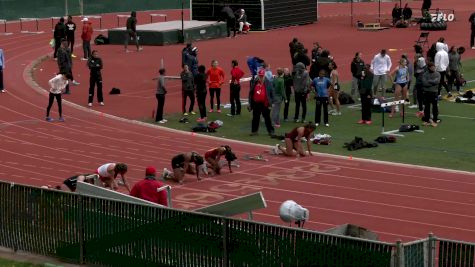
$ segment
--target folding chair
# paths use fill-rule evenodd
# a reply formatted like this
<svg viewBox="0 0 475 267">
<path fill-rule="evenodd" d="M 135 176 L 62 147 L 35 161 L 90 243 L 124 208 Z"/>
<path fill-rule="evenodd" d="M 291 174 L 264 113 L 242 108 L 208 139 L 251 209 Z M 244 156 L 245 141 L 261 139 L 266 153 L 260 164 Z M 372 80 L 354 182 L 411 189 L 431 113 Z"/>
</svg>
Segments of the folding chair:
<svg viewBox="0 0 475 267">
<path fill-rule="evenodd" d="M 419 37 L 417 41 L 415 41 L 416 45 L 418 45 L 422 47 L 423 49 L 425 45 L 429 50 L 428 40 L 429 32 L 421 32 Z"/>
</svg>

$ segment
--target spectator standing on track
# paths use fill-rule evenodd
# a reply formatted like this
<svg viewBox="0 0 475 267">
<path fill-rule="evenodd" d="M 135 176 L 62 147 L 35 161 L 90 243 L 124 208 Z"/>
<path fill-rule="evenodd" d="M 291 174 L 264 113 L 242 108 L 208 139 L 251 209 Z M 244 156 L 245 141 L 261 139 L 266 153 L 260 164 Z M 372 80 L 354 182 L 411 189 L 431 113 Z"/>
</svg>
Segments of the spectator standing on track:
<svg viewBox="0 0 475 267">
<path fill-rule="evenodd" d="M 305 65 L 302 63 L 297 63 L 295 66 L 293 76 L 292 78 L 293 82 L 294 93 L 295 101 L 295 107 L 294 122 L 305 122 L 306 115 L 307 111 L 307 107 L 306 102 L 309 89 L 311 81 L 309 74 L 305 69 Z M 299 116 L 300 106 L 302 106 L 302 113 L 301 120 L 299 120 Z"/>
<path fill-rule="evenodd" d="M 207 117 L 206 110 L 206 102 L 207 90 L 206 83 L 207 85 L 206 69 L 204 65 L 200 65 L 198 68 L 198 73 L 194 78 L 194 80 L 196 88 L 196 96 L 200 114 L 200 118 L 197 119 L 197 122 L 202 122 L 206 121 Z"/>
<path fill-rule="evenodd" d="M 432 2 L 431 0 L 423 0 L 423 3 L 421 9 L 421 14 L 425 14 L 423 13 L 428 12 L 431 6 Z"/>
<path fill-rule="evenodd" d="M 57 55 L 57 62 L 59 70 L 60 73 L 64 73 L 68 74 L 72 77 L 73 77 L 72 72 L 72 66 L 73 66 L 71 54 L 70 50 L 68 47 L 68 43 L 66 39 L 62 39 L 61 42 L 61 46 L 58 50 Z M 64 94 L 70 94 L 70 91 L 69 84 L 67 84 L 66 87 Z M 72 84 L 74 85 L 78 85 L 80 84 L 73 79 L 75 78 L 72 78 Z"/>
<path fill-rule="evenodd" d="M 329 128 L 328 114 L 328 110 L 329 94 L 328 92 L 331 85 L 331 80 L 324 75 L 326 75 L 325 70 L 320 70 L 319 77 L 313 79 L 312 85 L 315 89 L 316 100 L 315 117 L 315 126 L 319 126 L 321 119 L 321 112 L 323 107 L 324 125 Z"/>
<path fill-rule="evenodd" d="M 130 40 L 134 40 L 138 52 L 144 49 L 139 45 L 139 38 L 137 35 L 136 26 L 137 24 L 136 11 L 132 11 L 130 16 L 127 20 L 126 24 L 125 45 L 125 52 L 129 52 L 128 48 L 128 44 Z"/>
<path fill-rule="evenodd" d="M 369 125 L 372 124 L 371 115 L 371 107 L 372 105 L 371 100 L 373 96 L 372 91 L 373 77 L 373 73 L 371 72 L 370 65 L 368 64 L 364 66 L 364 67 L 361 73 L 360 79 L 358 82 L 359 84 L 358 89 L 360 96 L 362 109 L 361 110 L 362 115 L 361 120 L 358 121 L 358 124 L 365 124 Z"/>
<path fill-rule="evenodd" d="M 98 52 L 99 51 L 94 50 L 91 57 L 89 58 L 88 62 L 88 66 L 90 70 L 90 84 L 89 88 L 88 107 L 92 107 L 95 86 L 97 85 L 97 99 L 101 106 L 104 106 L 103 97 L 103 93 L 102 88 L 103 84 L 101 71 L 103 67 L 103 63 L 101 58 L 99 57 Z"/>
<path fill-rule="evenodd" d="M 183 70 L 180 74 L 181 82 L 182 80 L 182 112 L 184 116 L 188 116 L 188 113 L 193 114 L 191 115 L 197 114 L 193 111 L 195 100 L 195 87 L 193 74 L 189 69 L 188 65 L 183 65 Z M 190 105 L 187 114 L 186 107 L 186 101 L 188 97 L 190 100 Z"/>
<path fill-rule="evenodd" d="M 120 174 L 121 178 L 121 182 L 130 193 L 130 188 L 125 177 L 126 172 L 127 173 L 128 169 L 127 165 L 123 163 L 106 163 L 97 168 L 96 172 L 94 173 L 99 174 L 99 179 L 104 185 L 104 187 L 114 189 L 112 190 L 117 190 L 118 186 L 115 180 Z"/>
<path fill-rule="evenodd" d="M 436 127 L 440 121 L 438 118 L 438 86 L 440 82 L 441 77 L 440 73 L 436 71 L 436 67 L 434 63 L 430 62 L 428 64 L 428 70 L 422 74 L 422 85 L 424 92 L 424 115 L 423 119 L 424 125 L 430 125 Z M 431 107 L 432 105 L 432 120 L 430 115 Z"/>
<path fill-rule="evenodd" d="M 210 93 L 210 108 L 209 112 L 211 113 L 214 112 L 214 97 L 216 94 L 217 106 L 217 112 L 221 114 L 221 108 L 220 104 L 221 104 L 220 98 L 221 92 L 221 87 L 224 82 L 225 75 L 223 70 L 219 67 L 218 66 L 218 61 L 216 60 L 212 60 L 211 64 L 211 68 L 207 71 L 207 80 L 208 86 Z"/>
<path fill-rule="evenodd" d="M 293 81 L 292 76 L 290 72 L 289 68 L 284 68 L 284 76 L 283 74 L 285 89 L 285 96 L 284 115 L 284 121 L 288 121 L 288 116 L 290 103 L 290 99 L 292 94 Z"/>
<path fill-rule="evenodd" d="M 56 99 L 58 106 L 59 119 L 57 119 L 61 122 L 64 122 L 64 118 L 62 116 L 62 100 L 61 96 L 65 89 L 70 79 L 72 81 L 72 77 L 70 73 L 60 73 L 54 77 L 48 82 L 50 86 L 49 96 L 49 100 L 47 108 L 46 117 L 46 121 L 50 122 L 54 121 L 50 116 L 50 111 L 54 101 L 54 99 Z"/>
<path fill-rule="evenodd" d="M 379 90 L 384 98 L 385 92 L 385 87 L 387 79 L 387 75 L 389 72 L 392 66 L 391 58 L 387 53 L 386 49 L 382 49 L 381 52 L 376 55 L 371 62 L 371 69 L 374 75 L 373 82 L 373 95 L 376 95 Z"/>
<path fill-rule="evenodd" d="M 160 77 L 156 78 L 158 81 L 156 93 L 157 104 L 157 108 L 156 112 L 155 121 L 162 124 L 167 122 L 167 120 L 163 118 L 163 112 L 165 101 L 165 96 L 167 92 L 165 82 L 165 72 L 166 72 L 164 68 L 161 68 L 159 71 Z"/>
<path fill-rule="evenodd" d="M 271 115 L 273 126 L 279 129 L 281 125 L 280 120 L 281 102 L 287 102 L 285 89 L 284 72 L 282 68 L 278 68 L 277 71 L 277 77 L 274 78 L 273 83 L 272 103 L 272 110 L 271 108 L 272 115 Z"/>
<path fill-rule="evenodd" d="M 448 83 L 449 89 L 451 92 L 454 84 L 459 95 L 460 94 L 461 94 L 460 88 L 460 84 L 458 81 L 460 75 L 461 57 L 459 53 L 458 52 L 458 48 L 454 46 L 452 46 L 449 51 L 449 65 L 448 70 L 449 68 L 448 77 Z"/>
<path fill-rule="evenodd" d="M 475 12 L 470 15 L 469 20 L 471 28 L 470 45 L 471 49 L 475 49 Z"/>
<path fill-rule="evenodd" d="M 55 60 L 57 57 L 57 52 L 61 45 L 61 40 L 66 38 L 66 27 L 64 23 L 64 19 L 62 16 L 59 21 L 55 26 L 53 35 L 55 43 L 54 58 Z"/>
<path fill-rule="evenodd" d="M 5 68 L 5 59 L 3 50 L 0 47 L 0 91 L 1 93 L 5 93 L 6 92 L 4 86 L 3 75 L 3 71 Z"/>
<path fill-rule="evenodd" d="M 244 75 L 244 73 L 241 68 L 239 68 L 237 60 L 232 60 L 231 80 L 230 85 L 230 94 L 231 112 L 228 116 L 240 115 L 241 113 L 241 107 L 240 92 L 241 88 L 240 84 L 240 80 Z"/>
<path fill-rule="evenodd" d="M 351 96 L 354 97 L 356 93 L 360 92 L 358 87 L 362 78 L 362 73 L 365 67 L 365 64 L 361 57 L 363 53 L 359 52 L 356 52 L 354 57 L 351 63 L 352 83 L 351 86 Z"/>
<path fill-rule="evenodd" d="M 236 19 L 235 15 L 233 11 L 229 6 L 230 5 L 226 5 L 222 8 L 221 13 L 221 17 L 218 21 L 226 21 L 227 25 L 227 37 L 229 38 L 231 35 L 231 29 L 232 29 L 234 33 L 233 37 L 237 36 L 236 35 Z"/>
<path fill-rule="evenodd" d="M 258 76 L 257 81 L 254 82 L 254 87 L 251 88 L 249 94 L 249 104 L 248 109 L 253 112 L 252 117 L 252 129 L 251 136 L 257 135 L 259 127 L 260 119 L 261 115 L 263 116 L 268 133 L 271 137 L 274 133 L 274 128 L 271 121 L 270 114 L 270 100 L 271 102 L 270 92 L 266 89 L 265 82 L 265 69 L 258 70 Z"/>
<path fill-rule="evenodd" d="M 68 47 L 70 47 L 72 57 L 74 58 L 76 57 L 73 52 L 74 50 L 75 37 L 76 25 L 73 21 L 72 18 L 72 16 L 68 15 L 66 25 L 65 23 L 66 29 L 66 36 L 68 43 Z"/>
<path fill-rule="evenodd" d="M 313 48 L 311 52 L 311 60 L 312 62 L 316 62 L 316 61 L 322 52 L 322 48 L 318 42 L 314 42 L 313 44 Z"/>
<path fill-rule="evenodd" d="M 304 64 L 306 68 L 307 67 L 310 66 L 311 62 L 311 61 L 307 54 L 308 52 L 308 50 L 304 48 L 302 49 L 298 49 L 295 55 L 294 56 L 294 60 L 295 64 L 296 64 L 300 62 Z"/>
<path fill-rule="evenodd" d="M 188 55 L 191 51 L 192 47 L 192 43 L 190 42 L 188 43 L 187 43 L 185 47 L 182 50 L 182 65 L 183 65 L 187 64 L 188 66 L 187 61 L 187 53 Z"/>
<path fill-rule="evenodd" d="M 330 97 L 329 99 L 329 103 L 332 107 L 334 102 L 334 109 L 329 114 L 337 116 L 341 115 L 341 111 L 339 97 L 340 92 L 339 75 L 337 68 L 338 68 L 335 62 L 331 61 L 329 64 L 331 86 L 329 92 Z"/>
<path fill-rule="evenodd" d="M 92 38 L 93 30 L 92 24 L 93 23 L 89 22 L 88 18 L 84 18 L 82 19 L 83 25 L 82 32 L 81 36 L 84 56 L 81 60 L 88 60 L 91 55 L 91 47 L 90 43 Z"/>
<path fill-rule="evenodd" d="M 423 55 L 422 47 L 415 45 L 415 51 L 416 53 L 414 59 L 414 70 L 415 82 L 413 91 L 413 95 L 415 98 L 414 103 L 417 103 L 416 108 L 418 108 L 418 112 L 416 114 L 417 117 L 422 117 L 423 113 L 424 94 L 422 86 L 422 74 L 427 71 L 426 60 Z"/>
<path fill-rule="evenodd" d="M 156 179 L 156 169 L 153 167 L 147 167 L 145 171 L 145 178 L 134 185 L 130 193 L 131 196 L 152 202 L 164 206 L 168 206 L 167 191 L 163 190 L 159 192 L 156 191 L 163 186 L 165 185 Z"/>
<path fill-rule="evenodd" d="M 447 69 L 449 65 L 449 57 L 447 51 L 443 48 L 447 45 L 441 42 L 437 42 L 436 44 L 436 48 L 437 52 L 434 59 L 434 63 L 436 67 L 436 71 L 440 73 L 440 82 L 438 88 L 438 95 L 440 96 L 441 91 L 442 87 L 444 87 L 448 93 L 448 97 L 452 96 L 446 81 L 447 71 Z"/>
</svg>

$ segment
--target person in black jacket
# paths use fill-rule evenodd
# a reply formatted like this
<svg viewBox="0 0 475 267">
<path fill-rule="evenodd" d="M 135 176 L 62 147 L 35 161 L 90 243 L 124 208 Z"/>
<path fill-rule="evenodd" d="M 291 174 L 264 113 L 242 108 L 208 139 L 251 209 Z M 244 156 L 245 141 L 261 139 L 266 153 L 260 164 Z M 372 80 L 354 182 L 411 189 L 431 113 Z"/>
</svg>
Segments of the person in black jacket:
<svg viewBox="0 0 475 267">
<path fill-rule="evenodd" d="M 428 12 L 430 8 L 432 3 L 431 0 L 423 0 L 422 8 L 421 9 L 421 13 L 424 14 L 426 13 L 424 12 Z"/>
<path fill-rule="evenodd" d="M 194 78 L 195 83 L 196 87 L 196 92 L 197 102 L 199 109 L 200 114 L 200 118 L 197 119 L 198 122 L 202 122 L 206 121 L 206 102 L 205 104 L 207 93 L 206 83 L 207 81 L 206 72 L 206 68 L 203 64 L 198 67 L 198 73 Z"/>
<path fill-rule="evenodd" d="M 103 85 L 101 71 L 103 67 L 103 63 L 101 58 L 99 57 L 98 52 L 99 51 L 94 50 L 93 52 L 92 50 L 92 55 L 89 59 L 88 62 L 88 66 L 90 70 L 90 84 L 89 89 L 88 106 L 91 107 L 92 105 L 94 94 L 94 90 L 96 83 L 97 85 L 97 99 L 101 106 L 105 105 L 104 104 L 103 100 L 102 83 Z"/>
<path fill-rule="evenodd" d="M 237 36 L 236 35 L 236 18 L 234 13 L 232 9 L 227 5 L 223 7 L 221 11 L 221 17 L 219 21 L 226 21 L 227 25 L 227 37 L 230 37 L 230 31 L 232 28 L 234 33 L 233 37 Z"/>
<path fill-rule="evenodd" d="M 475 49 L 475 11 L 474 14 L 473 12 L 469 18 L 469 20 L 471 27 L 471 32 L 470 43 L 471 49 Z"/>
<path fill-rule="evenodd" d="M 359 83 L 358 89 L 360 96 L 362 109 L 361 110 L 362 115 L 361 120 L 358 121 L 359 124 L 368 124 L 368 125 L 372 124 L 371 115 L 371 108 L 372 90 L 373 76 L 374 76 L 372 72 L 369 64 L 364 65 L 359 76 L 358 85 Z"/>
<path fill-rule="evenodd" d="M 361 79 L 363 68 L 364 70 L 365 65 L 364 61 L 361 58 L 361 52 L 356 52 L 355 56 L 351 63 L 352 83 L 351 91 L 351 95 L 353 98 L 358 91 L 359 89 L 359 83 Z"/>
<path fill-rule="evenodd" d="M 57 52 L 61 45 L 61 40 L 66 38 L 66 27 L 64 23 L 64 18 L 60 18 L 59 22 L 55 25 L 54 32 L 54 38 L 55 44 L 54 57 L 56 60 L 57 56 Z"/>
<path fill-rule="evenodd" d="M 76 25 L 73 21 L 72 18 L 73 17 L 69 15 L 67 21 L 65 25 L 66 27 L 66 36 L 68 43 L 68 47 L 70 47 L 72 57 L 75 57 L 73 53 L 74 48 L 75 36 Z"/>
<path fill-rule="evenodd" d="M 141 51 L 143 49 L 139 44 L 139 39 L 137 35 L 136 29 L 137 21 L 136 15 L 136 11 L 131 11 L 131 16 L 127 19 L 126 26 L 126 31 L 125 38 L 126 36 L 125 43 L 125 52 L 129 52 L 128 48 L 127 50 L 128 44 L 131 39 L 134 40 L 137 48 L 137 51 Z"/>
<path fill-rule="evenodd" d="M 284 68 L 284 81 L 286 98 L 284 108 L 284 121 L 288 121 L 288 117 L 290 102 L 291 94 L 292 96 L 293 79 L 289 69 L 288 68 Z"/>
<path fill-rule="evenodd" d="M 73 67 L 72 61 L 71 52 L 69 48 L 68 47 L 68 43 L 66 39 L 62 39 L 60 42 L 62 46 L 58 49 L 57 54 L 57 62 L 59 70 L 59 73 L 63 73 L 71 75 L 71 77 L 73 77 L 72 72 L 72 65 Z M 66 86 L 64 95 L 65 94 L 70 94 L 69 82 Z M 72 80 L 72 84 L 75 85 L 79 85 L 79 83 L 73 79 Z"/>
</svg>

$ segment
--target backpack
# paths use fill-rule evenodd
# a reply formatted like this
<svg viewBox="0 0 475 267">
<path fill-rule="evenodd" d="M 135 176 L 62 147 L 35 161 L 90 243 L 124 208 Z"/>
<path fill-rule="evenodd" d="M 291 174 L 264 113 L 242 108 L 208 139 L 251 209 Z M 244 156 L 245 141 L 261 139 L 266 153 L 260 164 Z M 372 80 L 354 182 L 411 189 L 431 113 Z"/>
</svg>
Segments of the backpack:
<svg viewBox="0 0 475 267">
<path fill-rule="evenodd" d="M 265 86 L 266 85 L 257 83 L 254 88 L 253 98 L 254 102 L 259 103 L 265 103 L 267 98 L 265 88 Z"/>
<path fill-rule="evenodd" d="M 97 45 L 102 45 L 109 44 L 109 38 L 108 38 L 101 34 L 100 34 L 95 38 L 94 43 Z"/>
</svg>

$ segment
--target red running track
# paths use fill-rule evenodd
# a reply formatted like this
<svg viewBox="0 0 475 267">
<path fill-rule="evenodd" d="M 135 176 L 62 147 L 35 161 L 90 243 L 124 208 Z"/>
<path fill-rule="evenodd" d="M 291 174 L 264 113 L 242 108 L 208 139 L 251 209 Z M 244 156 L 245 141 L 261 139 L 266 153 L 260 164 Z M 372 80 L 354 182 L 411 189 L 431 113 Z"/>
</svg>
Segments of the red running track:
<svg viewBox="0 0 475 267">
<path fill-rule="evenodd" d="M 173 200 L 177 208 L 192 209 L 255 191 L 262 191 L 270 206 L 256 213 L 255 220 L 283 224 L 278 217 L 278 207 L 285 200 L 292 199 L 310 209 L 310 220 L 305 224 L 308 229 L 324 230 L 340 224 L 349 223 L 361 225 L 378 233 L 382 240 L 393 241 L 399 238 L 405 241 L 424 237 L 430 232 L 443 237 L 475 242 L 475 231 L 472 226 L 475 217 L 475 174 L 436 169 L 400 165 L 319 154 L 313 157 L 295 159 L 273 156 L 269 162 L 241 161 L 241 167 L 231 174 L 225 171 L 223 175 L 198 182 L 190 175 L 183 186 L 173 185 Z M 49 35 L 16 35 L 0 37 L 1 46 L 6 52 L 7 60 L 5 73 L 7 93 L 0 96 L 0 179 L 34 185 L 57 184 L 70 175 L 92 171 L 103 162 L 124 161 L 131 167 L 128 176 L 132 183 L 143 178 L 145 166 L 169 167 L 171 157 L 181 151 L 195 150 L 201 153 L 226 141 L 166 129 L 118 118 L 73 104 L 65 105 L 66 123 L 45 123 L 46 93 L 32 83 L 28 71 L 32 61 L 50 51 L 46 45 Z M 219 56 L 227 53 L 214 48 L 233 41 L 243 46 L 251 39 L 259 43 L 286 34 L 275 49 L 280 51 L 294 33 L 326 26 L 325 19 L 318 24 L 264 33 L 255 33 L 256 39 L 247 36 L 236 40 L 218 40 L 199 42 L 200 50 L 215 51 Z M 109 80 L 122 78 L 126 64 L 147 65 L 150 57 L 160 58 L 163 53 L 179 61 L 177 54 L 181 46 L 148 48 L 142 53 L 130 53 L 125 64 L 115 65 L 119 75 L 109 74 Z M 228 141 L 239 155 L 260 153 L 267 148 L 257 145 Z M 110 101 L 101 111 L 118 115 L 132 110 L 116 101 Z M 115 66 L 109 62 L 119 55 L 120 47 L 111 47 L 105 54 L 106 66 Z M 138 71 L 129 76 L 138 81 L 144 77 Z M 248 48 L 243 52 L 264 53 L 261 49 Z M 73 91 L 72 101 L 86 97 Z M 39 80 L 48 78 L 52 74 L 44 71 L 47 75 L 39 75 Z M 288 60 L 275 57 L 276 62 Z M 273 48 L 266 56 L 274 55 Z M 446 35 L 457 35 L 448 31 Z"/>
</svg>

